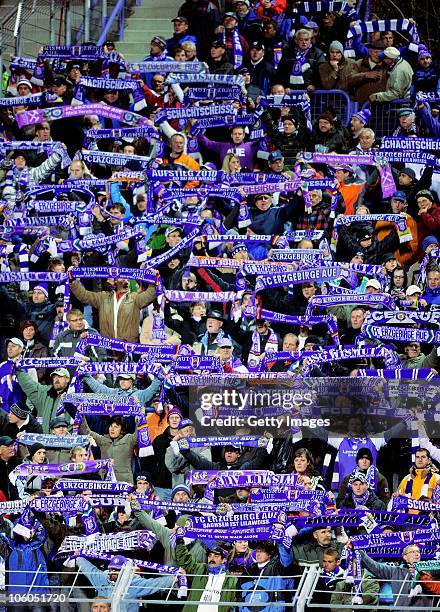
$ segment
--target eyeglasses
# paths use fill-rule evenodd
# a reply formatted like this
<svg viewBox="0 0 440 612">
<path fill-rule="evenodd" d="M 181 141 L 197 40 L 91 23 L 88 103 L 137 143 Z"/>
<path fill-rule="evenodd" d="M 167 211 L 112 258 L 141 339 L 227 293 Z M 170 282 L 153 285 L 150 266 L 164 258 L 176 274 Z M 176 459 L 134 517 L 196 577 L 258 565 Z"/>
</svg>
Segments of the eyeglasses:
<svg viewBox="0 0 440 612">
<path fill-rule="evenodd" d="M 409 344 L 408 346 L 409 348 L 418 349 L 420 348 L 419 345 L 415 344 Z"/>
</svg>

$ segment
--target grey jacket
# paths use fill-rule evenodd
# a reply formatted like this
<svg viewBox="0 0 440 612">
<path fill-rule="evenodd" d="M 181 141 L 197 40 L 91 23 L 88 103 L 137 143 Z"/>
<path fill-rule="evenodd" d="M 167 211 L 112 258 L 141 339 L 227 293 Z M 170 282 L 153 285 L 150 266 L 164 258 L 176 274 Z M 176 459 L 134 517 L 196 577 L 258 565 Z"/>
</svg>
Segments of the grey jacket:
<svg viewBox="0 0 440 612">
<path fill-rule="evenodd" d="M 165 465 L 172 475 L 172 485 L 173 489 L 177 485 L 186 483 L 186 476 L 189 471 L 193 469 L 191 465 L 182 454 L 175 455 L 171 446 L 169 446 L 166 451 L 165 456 Z M 200 457 L 210 461 L 212 460 L 210 448 L 193 448 L 193 452 Z"/>
<path fill-rule="evenodd" d="M 395 609 L 407 607 L 412 607 L 416 610 L 427 607 L 433 606 L 433 597 L 422 594 L 411 597 L 409 596 L 410 592 L 414 585 L 414 572 L 411 572 L 409 568 L 400 566 L 391 565 L 384 563 L 377 562 L 370 557 L 365 552 L 360 551 L 362 562 L 365 568 L 379 579 L 391 581 L 394 604 Z"/>
<path fill-rule="evenodd" d="M 54 356 L 59 357 L 66 357 L 73 356 L 80 341 L 82 333 L 87 332 L 100 333 L 93 328 L 86 326 L 85 330 L 75 331 L 68 328 L 61 332 L 56 338 L 52 351 Z M 106 350 L 99 347 L 89 346 L 85 354 L 94 361 L 105 361 L 107 358 L 107 354 Z"/>
</svg>

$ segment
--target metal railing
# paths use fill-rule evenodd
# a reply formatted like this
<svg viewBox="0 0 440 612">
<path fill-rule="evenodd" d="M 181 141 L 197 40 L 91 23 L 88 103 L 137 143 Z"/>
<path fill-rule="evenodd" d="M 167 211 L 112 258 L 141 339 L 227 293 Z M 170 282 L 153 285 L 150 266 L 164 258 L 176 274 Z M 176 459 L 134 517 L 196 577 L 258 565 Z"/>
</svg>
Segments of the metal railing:
<svg viewBox="0 0 440 612">
<path fill-rule="evenodd" d="M 58 572 L 47 572 L 40 567 L 35 571 L 31 584 L 22 584 L 14 577 L 14 586 L 9 589 L 8 580 L 11 571 L 6 572 L 6 590 L 0 592 L 0 606 L 5 603 L 19 605 L 20 603 L 35 604 L 63 603 L 78 604 L 90 604 L 97 598 L 88 596 L 84 589 L 89 589 L 80 580 L 81 572 L 77 570 Z M 256 610 L 270 605 L 273 609 L 282 608 L 303 612 L 307 609 L 323 610 L 322 597 L 331 596 L 332 591 L 316 588 L 322 571 L 317 565 L 304 568 L 302 574 L 280 576 L 286 587 L 275 591 L 264 589 L 270 594 L 274 594 L 273 601 L 264 601 L 257 596 L 250 602 L 246 597 L 246 605 Z M 203 589 L 195 590 L 192 586 L 193 598 L 177 598 L 177 575 L 172 586 L 153 597 L 137 598 L 130 597 L 131 584 L 134 577 L 139 575 L 145 578 L 157 578 L 165 574 L 143 572 L 139 574 L 129 559 L 120 572 L 108 599 L 112 612 L 119 612 L 123 604 L 142 604 L 158 605 L 158 601 L 181 608 L 185 605 L 199 606 Z M 379 587 L 378 603 L 356 604 L 356 610 L 363 612 L 390 610 L 392 605 L 387 592 L 385 599 Z M 221 601 L 222 606 L 239 609 L 240 603 L 244 603 L 243 592 L 238 586 L 230 591 L 232 601 Z M 438 610 L 440 605 L 440 595 L 426 594 L 426 603 L 422 610 Z M 353 603 L 337 603 L 326 605 L 325 609 L 353 610 Z M 49 577 L 49 587 L 38 586 L 37 581 L 43 571 Z M 261 588 L 260 581 L 268 578 L 256 576 L 253 591 L 257 595 Z M 379 586 L 390 585 L 393 581 L 371 577 Z M 414 606 L 404 606 L 399 604 L 398 611 L 415 610 Z M 350 591 L 343 591 L 348 600 L 355 593 Z M 194 578 L 192 574 L 187 574 L 188 579 Z M 106 599 L 97 592 L 99 599 Z M 296 586 L 291 589 L 292 580 Z M 396 581 L 401 587 L 402 581 Z M 13 574 L 21 574 L 19 570 Z"/>
<path fill-rule="evenodd" d="M 371 112 L 371 116 L 368 127 L 374 131 L 377 139 L 378 138 L 391 135 L 399 125 L 398 116 L 398 110 L 405 105 L 413 107 L 413 104 L 410 99 L 398 99 L 388 102 L 377 102 L 371 103 L 368 101 L 363 104 L 362 109 L 368 108 Z"/>
<path fill-rule="evenodd" d="M 351 116 L 358 110 L 358 103 L 351 100 L 346 91 L 334 89 L 336 90 L 316 90 L 312 92 L 307 92 L 310 98 L 311 112 L 312 121 L 316 120 L 323 111 L 330 108 L 336 112 L 342 123 L 346 126 L 348 126 Z M 292 93 L 304 93 L 303 89 Z"/>
</svg>

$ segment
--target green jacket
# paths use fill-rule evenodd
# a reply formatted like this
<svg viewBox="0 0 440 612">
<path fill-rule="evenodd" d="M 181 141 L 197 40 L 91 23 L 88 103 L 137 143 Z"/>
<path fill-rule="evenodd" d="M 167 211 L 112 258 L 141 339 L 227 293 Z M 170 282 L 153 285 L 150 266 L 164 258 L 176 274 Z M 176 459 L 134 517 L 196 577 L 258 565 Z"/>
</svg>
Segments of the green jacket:
<svg viewBox="0 0 440 612">
<path fill-rule="evenodd" d="M 176 558 L 178 565 L 184 569 L 190 578 L 191 585 L 188 595 L 188 601 L 199 601 L 208 582 L 208 576 L 207 565 L 197 562 L 188 550 L 185 544 L 179 542 L 176 546 Z M 220 602 L 236 602 L 237 577 L 226 572 L 226 577 L 222 587 Z M 181 612 L 197 612 L 198 605 L 186 604 Z M 227 605 L 218 605 L 218 612 L 231 612 L 235 606 Z"/>
<path fill-rule="evenodd" d="M 408 358 L 407 354 L 398 354 L 399 358 L 402 363 L 402 368 L 412 369 L 416 369 L 426 367 L 422 364 L 424 364 L 426 357 L 422 352 L 418 357 L 412 358 Z"/>
<path fill-rule="evenodd" d="M 343 580 L 336 583 L 335 589 L 331 596 L 329 609 L 332 612 L 343 612 L 343 610 L 347 611 L 347 608 L 338 607 L 341 606 L 352 606 L 352 586 Z M 373 610 L 378 603 L 380 587 L 379 583 L 371 575 L 364 573 L 361 584 L 362 597 L 364 606 L 372 605 L 374 608 L 370 609 Z"/>
<path fill-rule="evenodd" d="M 171 543 L 170 538 L 173 532 L 172 530 L 152 517 L 150 512 L 147 512 L 143 510 L 134 510 L 134 515 L 141 525 L 156 535 L 159 541 L 162 545 L 164 549 L 164 564 L 168 565 L 177 566 L 176 556 L 174 547 Z M 196 540 L 193 544 L 191 550 L 191 554 L 196 561 L 201 563 L 206 560 L 206 550 L 200 540 Z"/>
<path fill-rule="evenodd" d="M 52 385 L 44 385 L 35 381 L 24 371 L 17 370 L 16 374 L 18 383 L 29 400 L 36 408 L 38 417 L 42 417 L 42 427 L 44 433 L 50 433 L 49 423 L 55 416 L 62 397 L 57 394 Z"/>
<path fill-rule="evenodd" d="M 295 563 L 302 567 L 316 566 L 320 565 L 322 568 L 322 560 L 324 554 L 328 548 L 335 548 L 341 555 L 344 545 L 334 540 L 327 546 L 321 546 L 316 543 L 318 542 L 307 542 L 303 544 L 292 546 L 292 550 Z"/>
<path fill-rule="evenodd" d="M 386 90 L 376 93 L 376 100 L 379 102 L 386 102 L 398 99 L 403 99 L 409 96 L 413 75 L 413 70 L 410 64 L 405 59 L 399 59 L 391 69 L 389 75 L 386 85 Z"/>
</svg>

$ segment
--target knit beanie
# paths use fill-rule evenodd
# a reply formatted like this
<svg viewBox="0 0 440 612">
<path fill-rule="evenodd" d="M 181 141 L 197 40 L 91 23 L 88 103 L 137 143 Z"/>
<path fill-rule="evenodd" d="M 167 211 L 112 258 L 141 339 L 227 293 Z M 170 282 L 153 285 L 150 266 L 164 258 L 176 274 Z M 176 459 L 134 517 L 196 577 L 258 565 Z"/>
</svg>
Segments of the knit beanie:
<svg viewBox="0 0 440 612">
<path fill-rule="evenodd" d="M 332 49 L 339 51 L 343 54 L 344 50 L 343 46 L 340 41 L 335 40 L 330 44 L 329 48 L 330 52 Z"/>
<path fill-rule="evenodd" d="M 333 125 L 334 123 L 334 119 L 332 114 L 328 111 L 324 111 L 319 115 L 318 120 L 325 120 L 329 122 L 329 123 Z"/>
<path fill-rule="evenodd" d="M 363 109 L 359 111 L 353 114 L 354 115 L 351 116 L 356 118 L 367 126 L 370 120 L 371 116 L 371 111 L 368 109 Z"/>
</svg>

